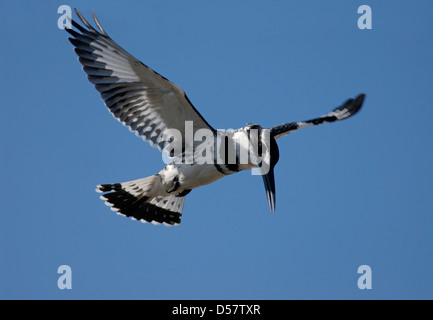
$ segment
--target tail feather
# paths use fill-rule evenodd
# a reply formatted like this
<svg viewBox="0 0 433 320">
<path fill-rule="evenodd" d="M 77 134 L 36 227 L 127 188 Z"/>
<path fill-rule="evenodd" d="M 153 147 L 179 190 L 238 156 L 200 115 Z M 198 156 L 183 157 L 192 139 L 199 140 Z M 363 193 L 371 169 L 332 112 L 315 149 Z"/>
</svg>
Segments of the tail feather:
<svg viewBox="0 0 433 320">
<path fill-rule="evenodd" d="M 104 193 L 100 198 L 105 201 L 105 204 L 118 214 L 130 217 L 135 220 L 156 224 L 175 225 L 180 224 L 184 201 L 184 197 L 174 195 L 160 196 L 154 194 L 159 189 L 160 183 L 160 177 L 156 175 L 150 177 L 122 183 L 108 184 L 97 185 L 96 191 L 100 193 Z"/>
</svg>

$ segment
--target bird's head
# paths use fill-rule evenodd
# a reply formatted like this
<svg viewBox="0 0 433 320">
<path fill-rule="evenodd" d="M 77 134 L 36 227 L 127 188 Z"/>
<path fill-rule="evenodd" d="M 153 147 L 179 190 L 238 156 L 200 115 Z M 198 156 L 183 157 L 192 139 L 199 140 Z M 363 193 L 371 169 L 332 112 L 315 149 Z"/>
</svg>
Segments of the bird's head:
<svg viewBox="0 0 433 320">
<path fill-rule="evenodd" d="M 279 151 L 277 143 L 270 130 L 254 124 L 248 124 L 248 129 L 250 132 L 250 142 L 252 146 L 252 152 L 255 156 L 255 161 L 252 162 L 256 164 L 258 174 L 262 176 L 264 183 L 269 206 L 271 212 L 275 211 L 276 196 L 275 191 L 275 187 L 274 168 L 279 159 Z M 257 130 L 257 140 L 254 139 L 253 130 Z"/>
<path fill-rule="evenodd" d="M 275 212 L 276 194 L 275 187 L 274 168 L 277 163 L 279 159 L 279 151 L 277 143 L 273 136 L 269 134 L 269 147 L 264 151 L 268 154 L 265 155 L 269 157 L 269 165 L 268 172 L 262 175 L 266 191 L 269 207 L 271 212 Z"/>
</svg>

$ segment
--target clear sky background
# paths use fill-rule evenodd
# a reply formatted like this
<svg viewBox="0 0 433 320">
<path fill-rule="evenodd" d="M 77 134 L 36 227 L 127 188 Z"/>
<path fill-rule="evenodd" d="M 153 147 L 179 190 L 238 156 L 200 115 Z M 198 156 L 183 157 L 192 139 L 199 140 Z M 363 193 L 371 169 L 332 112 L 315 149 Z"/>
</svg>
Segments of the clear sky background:
<svg viewBox="0 0 433 320">
<path fill-rule="evenodd" d="M 0 299 L 433 299 L 433 1 L 173 1 L 15 1 L 0 1 L 0 146 Z M 197 109 L 216 128 L 239 128 L 249 121 L 267 127 L 289 121 L 304 120 L 320 116 L 363 91 L 368 95 L 361 113 L 343 122 L 301 130 L 279 140 L 280 160 L 276 168 L 277 211 L 270 215 L 262 179 L 244 171 L 193 191 L 187 196 L 181 225 L 171 228 L 140 223 L 117 215 L 107 208 L 94 191 L 96 184 L 128 181 L 157 173 L 163 166 L 161 154 L 123 127 L 109 114 L 93 85 L 88 82 L 67 39 L 68 33 L 57 28 L 57 7 L 63 3 L 79 9 L 90 21 L 92 8 L 110 36 L 130 53 L 184 89 Z M 358 6 L 366 4 L 372 6 L 372 30 L 358 29 Z M 57 288 L 59 265 L 69 265 L 72 270 L 72 290 Z M 360 290 L 357 285 L 360 265 L 372 267 L 372 289 Z"/>
</svg>

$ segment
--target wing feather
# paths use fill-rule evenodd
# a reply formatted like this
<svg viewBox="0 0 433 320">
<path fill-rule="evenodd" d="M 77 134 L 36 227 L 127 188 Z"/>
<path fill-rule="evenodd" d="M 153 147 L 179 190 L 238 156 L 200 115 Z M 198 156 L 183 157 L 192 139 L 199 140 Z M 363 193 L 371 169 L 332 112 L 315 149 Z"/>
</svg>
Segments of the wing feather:
<svg viewBox="0 0 433 320">
<path fill-rule="evenodd" d="M 75 48 L 74 49 L 89 81 L 94 84 L 112 115 L 145 141 L 162 151 L 168 142 L 163 140 L 165 129 L 177 129 L 185 138 L 185 121 L 193 121 L 193 132 L 204 128 L 215 131 L 194 107 L 182 89 L 177 86 L 133 57 L 109 37 L 93 13 L 93 17 L 99 30 L 91 26 L 77 10 L 75 10 L 78 16 L 85 27 L 72 20 L 72 24 L 78 31 L 71 29 L 65 29 L 73 36 L 68 38 Z M 188 142 L 184 140 L 185 146 L 188 146 Z"/>
</svg>

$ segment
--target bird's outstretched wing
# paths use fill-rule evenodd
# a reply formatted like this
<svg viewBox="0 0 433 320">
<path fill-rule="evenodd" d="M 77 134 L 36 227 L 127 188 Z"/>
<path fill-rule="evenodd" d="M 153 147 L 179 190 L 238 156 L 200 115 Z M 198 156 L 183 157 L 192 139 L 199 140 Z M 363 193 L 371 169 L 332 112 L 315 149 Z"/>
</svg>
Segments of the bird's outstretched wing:
<svg viewBox="0 0 433 320">
<path fill-rule="evenodd" d="M 333 111 L 318 118 L 313 119 L 305 121 L 291 122 L 270 128 L 271 135 L 276 139 L 288 134 L 293 131 L 308 127 L 326 123 L 329 123 L 345 119 L 350 117 L 357 113 L 360 109 L 362 105 L 365 98 L 365 94 L 360 94 L 354 99 L 349 99 L 342 105 L 333 110 Z"/>
<path fill-rule="evenodd" d="M 139 61 L 121 47 L 108 36 L 93 13 L 93 17 L 99 30 L 92 27 L 77 10 L 74 10 L 87 29 L 76 22 L 71 20 L 73 26 L 80 32 L 70 29 L 66 29 L 73 37 L 68 38 L 73 45 L 79 60 L 88 76 L 88 80 L 95 85 L 106 105 L 113 116 L 143 139 L 162 151 L 169 141 L 163 135 L 167 129 L 177 129 L 185 138 L 185 121 L 193 121 L 193 134 L 196 130 L 204 128 L 216 132 L 199 113 L 190 102 L 183 90 Z"/>
</svg>

